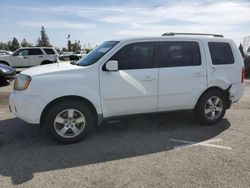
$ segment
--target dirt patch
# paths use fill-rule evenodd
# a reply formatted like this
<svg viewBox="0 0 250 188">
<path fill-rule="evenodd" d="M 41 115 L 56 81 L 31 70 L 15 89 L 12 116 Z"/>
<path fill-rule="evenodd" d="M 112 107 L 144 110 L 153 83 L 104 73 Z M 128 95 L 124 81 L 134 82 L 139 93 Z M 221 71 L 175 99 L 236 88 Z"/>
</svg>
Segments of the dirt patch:
<svg viewBox="0 0 250 188">
<path fill-rule="evenodd" d="M 3 105 L 8 105 L 8 100 L 10 93 L 11 92 L 0 92 L 0 104 Z"/>
</svg>

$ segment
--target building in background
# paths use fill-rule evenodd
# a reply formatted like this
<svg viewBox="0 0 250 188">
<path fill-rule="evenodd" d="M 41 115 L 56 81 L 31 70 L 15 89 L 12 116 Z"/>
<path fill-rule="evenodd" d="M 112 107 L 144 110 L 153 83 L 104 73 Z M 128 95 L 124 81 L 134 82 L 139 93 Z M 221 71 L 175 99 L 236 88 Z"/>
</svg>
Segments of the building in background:
<svg viewBox="0 0 250 188">
<path fill-rule="evenodd" d="M 250 46 L 250 36 L 247 36 L 243 38 L 243 42 L 242 46 L 243 44 L 243 49 L 245 53 L 246 53 L 248 49 Z"/>
</svg>

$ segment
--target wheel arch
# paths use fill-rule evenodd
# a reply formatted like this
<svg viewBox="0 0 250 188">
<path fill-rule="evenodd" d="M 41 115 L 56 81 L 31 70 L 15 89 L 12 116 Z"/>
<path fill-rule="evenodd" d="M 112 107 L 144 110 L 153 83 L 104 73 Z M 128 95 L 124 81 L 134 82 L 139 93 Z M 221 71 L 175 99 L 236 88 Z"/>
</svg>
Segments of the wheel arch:
<svg viewBox="0 0 250 188">
<path fill-rule="evenodd" d="M 218 86 L 212 86 L 206 89 L 206 90 L 202 92 L 195 104 L 195 107 L 193 108 L 196 108 L 196 106 L 200 100 L 204 95 L 206 93 L 212 90 L 216 90 L 220 92 L 225 96 L 226 104 L 226 108 L 229 109 L 231 105 L 230 96 L 229 98 L 230 94 L 229 90 L 231 86 L 230 86 L 226 89 L 224 89 Z"/>
<path fill-rule="evenodd" d="M 93 113 L 96 119 L 96 121 L 98 120 L 98 116 L 97 111 L 95 107 L 92 102 L 91 102 L 87 99 L 83 97 L 71 95 L 67 95 L 69 96 L 65 96 L 57 98 L 48 103 L 43 110 L 40 117 L 40 127 L 43 127 L 45 122 L 45 118 L 50 108 L 54 105 L 63 101 L 69 100 L 67 101 L 73 100 L 77 101 L 82 102 L 88 106 Z"/>
<path fill-rule="evenodd" d="M 49 60 L 43 60 L 41 63 L 41 65 L 52 64 L 53 62 Z"/>
<path fill-rule="evenodd" d="M 10 64 L 6 61 L 0 60 L 0 64 L 4 64 L 8 66 L 10 66 Z"/>
</svg>

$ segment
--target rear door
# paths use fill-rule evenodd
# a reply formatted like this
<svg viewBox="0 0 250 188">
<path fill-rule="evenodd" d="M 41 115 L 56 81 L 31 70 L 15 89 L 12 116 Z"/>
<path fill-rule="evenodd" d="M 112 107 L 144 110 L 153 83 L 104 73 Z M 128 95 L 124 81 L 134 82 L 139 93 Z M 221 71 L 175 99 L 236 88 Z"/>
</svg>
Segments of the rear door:
<svg viewBox="0 0 250 188">
<path fill-rule="evenodd" d="M 160 49 L 159 72 L 159 86 L 158 107 L 158 111 L 176 110 L 185 109 L 192 109 L 201 93 L 207 86 L 205 57 L 199 41 L 184 41 L 179 40 L 175 41 L 165 41 L 160 43 Z"/>
<path fill-rule="evenodd" d="M 41 49 L 39 48 L 34 48 L 32 49 L 33 48 L 29 49 L 29 55 L 28 53 L 30 61 L 30 66 L 36 66 L 41 64 L 41 63 L 44 59 L 44 55 Z"/>
</svg>

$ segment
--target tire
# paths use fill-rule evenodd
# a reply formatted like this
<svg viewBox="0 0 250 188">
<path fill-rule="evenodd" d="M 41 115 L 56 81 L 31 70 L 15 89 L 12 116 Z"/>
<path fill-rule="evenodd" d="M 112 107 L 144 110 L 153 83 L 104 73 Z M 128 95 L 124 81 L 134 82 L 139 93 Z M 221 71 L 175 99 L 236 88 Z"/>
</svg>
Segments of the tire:
<svg viewBox="0 0 250 188">
<path fill-rule="evenodd" d="M 67 101 L 55 104 L 56 105 L 52 106 L 45 117 L 45 125 L 49 134 L 50 137 L 57 142 L 64 144 L 68 144 L 78 142 L 82 140 L 87 134 L 91 128 L 92 127 L 94 127 L 95 122 L 95 118 L 94 114 L 86 104 L 82 102 L 70 100 L 71 101 Z M 79 121 L 79 123 L 76 122 Z"/>
<path fill-rule="evenodd" d="M 44 61 L 40 64 L 43 65 L 52 64 L 53 62 L 47 60 L 45 61 Z"/>
<path fill-rule="evenodd" d="M 224 116 L 226 111 L 226 101 L 225 97 L 222 92 L 221 92 L 217 90 L 211 90 L 202 95 L 201 97 L 196 105 L 196 106 L 193 112 L 195 117 L 201 124 L 208 125 L 213 125 L 220 121 Z"/>
</svg>

